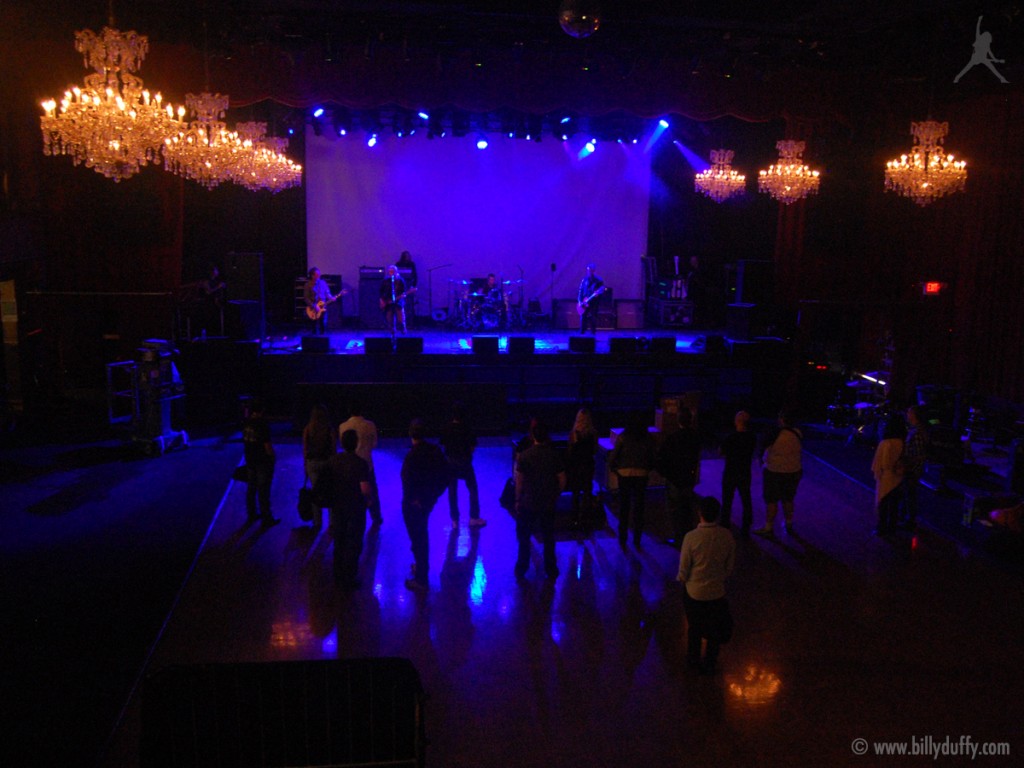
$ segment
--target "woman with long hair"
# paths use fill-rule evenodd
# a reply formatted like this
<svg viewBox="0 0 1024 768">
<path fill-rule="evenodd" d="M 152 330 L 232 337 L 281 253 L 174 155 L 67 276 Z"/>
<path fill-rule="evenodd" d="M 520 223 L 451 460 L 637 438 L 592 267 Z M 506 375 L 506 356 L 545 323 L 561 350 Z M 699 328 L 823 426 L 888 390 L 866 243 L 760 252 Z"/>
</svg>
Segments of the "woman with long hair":
<svg viewBox="0 0 1024 768">
<path fill-rule="evenodd" d="M 895 530 L 901 494 L 899 492 L 904 473 L 902 460 L 906 431 L 903 419 L 897 416 L 887 420 L 883 427 L 881 439 L 876 449 L 872 463 L 872 471 L 876 481 L 876 507 L 878 519 L 875 533 L 880 536 Z"/>
<path fill-rule="evenodd" d="M 314 488 L 322 469 L 337 450 L 337 437 L 332 425 L 327 407 L 321 403 L 313 406 L 309 420 L 302 432 L 302 443 L 305 473 Z M 322 509 L 314 502 L 312 513 L 312 526 L 314 531 L 320 530 L 323 523 Z"/>
<path fill-rule="evenodd" d="M 572 492 L 573 527 L 582 527 L 584 516 L 589 516 L 593 508 L 593 480 L 595 469 L 595 458 L 598 436 L 593 424 L 591 412 L 586 408 L 582 408 L 577 412 L 574 424 L 568 439 L 567 470 L 568 490 Z"/>
</svg>

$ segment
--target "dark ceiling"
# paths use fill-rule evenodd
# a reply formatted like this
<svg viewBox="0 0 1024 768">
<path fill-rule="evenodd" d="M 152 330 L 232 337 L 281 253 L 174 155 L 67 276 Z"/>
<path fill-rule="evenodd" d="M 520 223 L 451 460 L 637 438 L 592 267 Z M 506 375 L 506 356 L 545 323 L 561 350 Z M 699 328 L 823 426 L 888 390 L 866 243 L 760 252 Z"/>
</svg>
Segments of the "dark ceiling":
<svg viewBox="0 0 1024 768">
<path fill-rule="evenodd" d="M 993 32 L 996 56 L 1022 49 L 1022 1 L 980 2 L 957 0 L 861 0 L 785 0 L 778 2 L 687 0 L 640 0 L 594 3 L 584 0 L 509 0 L 474 1 L 331 0 L 180 0 L 135 0 L 110 3 L 118 28 L 133 28 L 155 41 L 191 44 L 213 56 L 229 56 L 241 46 L 267 45 L 328 60 L 357 45 L 369 55 L 382 48 L 397 48 L 411 56 L 463 52 L 514 51 L 525 53 L 541 49 L 566 55 L 616 57 L 624 69 L 640 59 L 667 58 L 688 60 L 693 68 L 742 69 L 764 72 L 803 68 L 881 71 L 895 77 L 928 77 L 949 58 L 968 60 L 977 16 L 985 15 L 985 28 Z M 53 0 L 44 4 L 10 0 L 23 20 L 53 36 L 70 38 L 74 30 L 85 27 L 97 29 L 107 21 L 109 4 L 96 0 Z M 588 39 L 575 39 L 561 30 L 558 21 L 560 6 L 567 3 L 580 12 L 599 7 L 600 29 Z"/>
</svg>

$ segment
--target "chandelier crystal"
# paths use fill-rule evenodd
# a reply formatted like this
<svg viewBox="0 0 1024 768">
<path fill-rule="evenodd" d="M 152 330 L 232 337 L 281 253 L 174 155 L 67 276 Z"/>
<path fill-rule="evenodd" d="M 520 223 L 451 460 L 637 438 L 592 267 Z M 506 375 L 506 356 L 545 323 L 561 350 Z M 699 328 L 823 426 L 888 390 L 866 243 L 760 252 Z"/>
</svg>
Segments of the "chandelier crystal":
<svg viewBox="0 0 1024 768">
<path fill-rule="evenodd" d="M 942 145 L 944 137 L 948 134 L 948 122 L 925 121 L 911 123 L 911 133 L 914 138 L 914 144 L 909 155 L 904 154 L 899 159 L 888 161 L 885 173 L 885 189 L 894 191 L 903 196 L 908 197 L 922 207 L 941 197 L 964 190 L 967 174 L 965 162 L 956 160 L 953 154 L 945 154 Z"/>
<path fill-rule="evenodd" d="M 148 51 L 148 38 L 133 31 L 124 32 L 105 26 L 98 35 L 90 30 L 75 32 L 75 47 L 83 56 L 85 66 L 96 71 L 85 76 L 82 89 L 76 86 L 65 92 L 59 104 L 52 98 L 41 103 L 45 112 L 41 119 L 44 155 L 70 155 L 75 165 L 84 164 L 116 182 L 132 177 L 146 164 L 158 161 L 160 149 L 176 125 L 173 108 L 163 104 L 160 93 L 151 94 L 135 74 Z"/>
<path fill-rule="evenodd" d="M 820 185 L 820 172 L 812 169 L 802 163 L 801 155 L 805 148 L 805 141 L 782 140 L 776 146 L 780 154 L 778 162 L 765 170 L 759 170 L 758 192 L 764 192 L 783 204 L 788 205 L 809 195 L 817 193 Z"/>
<path fill-rule="evenodd" d="M 229 96 L 204 92 L 197 95 L 190 93 L 186 95 L 186 107 L 195 118 L 173 135 L 165 139 L 163 150 L 164 165 L 166 169 L 175 174 L 194 181 L 207 188 L 213 188 L 224 182 L 232 180 L 234 169 L 241 157 L 248 151 L 236 132 L 229 131 L 222 119 L 229 105 Z"/>
<path fill-rule="evenodd" d="M 720 149 L 710 151 L 711 167 L 695 176 L 695 190 L 719 203 L 731 197 L 741 195 L 745 189 L 745 176 L 732 169 L 731 162 L 735 153 L 731 150 Z"/>
<path fill-rule="evenodd" d="M 246 122 L 237 124 L 236 128 L 242 144 L 247 150 L 239 156 L 238 162 L 234 165 L 231 181 L 251 190 L 266 189 L 274 193 L 299 185 L 302 178 L 302 166 L 289 159 L 284 153 L 288 143 L 287 139 L 266 136 L 267 125 L 265 122 Z"/>
</svg>

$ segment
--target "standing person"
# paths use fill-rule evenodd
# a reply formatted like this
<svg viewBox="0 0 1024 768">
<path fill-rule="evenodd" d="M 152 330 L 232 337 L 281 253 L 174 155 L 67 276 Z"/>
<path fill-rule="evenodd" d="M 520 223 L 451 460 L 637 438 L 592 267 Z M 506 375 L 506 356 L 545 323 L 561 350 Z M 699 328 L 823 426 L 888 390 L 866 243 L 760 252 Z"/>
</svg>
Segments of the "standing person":
<svg viewBox="0 0 1024 768">
<path fill-rule="evenodd" d="M 881 440 L 876 448 L 871 467 L 876 483 L 875 496 L 877 515 L 877 525 L 874 531 L 875 535 L 882 535 L 892 532 L 896 526 L 900 497 L 900 486 L 903 480 L 903 469 L 901 459 L 904 448 L 905 427 L 901 418 L 891 417 L 886 422 L 883 428 Z"/>
<path fill-rule="evenodd" d="M 226 284 L 222 277 L 216 264 L 209 264 L 207 277 L 198 283 L 201 303 L 201 332 L 205 334 L 214 334 L 224 336 L 224 299 L 226 291 Z"/>
<path fill-rule="evenodd" d="M 577 310 L 581 319 L 580 333 L 585 334 L 589 326 L 592 333 L 596 335 L 597 325 L 597 310 L 600 294 L 606 290 L 605 282 L 595 274 L 595 264 L 591 263 L 586 266 L 586 274 L 579 284 Z"/>
<path fill-rule="evenodd" d="M 616 474 L 620 499 L 619 518 L 619 542 L 623 547 L 627 543 L 630 515 L 632 510 L 634 531 L 634 546 L 640 546 L 644 522 L 646 491 L 650 472 L 655 467 L 656 453 L 655 442 L 648 430 L 643 414 L 638 412 L 631 415 L 625 428 L 617 437 L 609 459 L 609 468 Z"/>
<path fill-rule="evenodd" d="M 915 529 L 918 507 L 919 481 L 923 474 L 930 441 L 927 424 L 923 416 L 922 409 L 918 406 L 912 406 L 905 412 L 908 429 L 901 463 L 903 468 L 903 508 L 901 525 L 911 530 Z"/>
<path fill-rule="evenodd" d="M 751 467 L 756 446 L 756 436 L 749 429 L 750 414 L 745 411 L 738 411 L 734 418 L 735 430 L 724 439 L 721 446 L 721 452 L 725 460 L 722 478 L 722 511 L 719 523 L 725 528 L 731 528 L 731 505 L 734 496 L 738 491 L 742 506 L 742 525 L 740 532 L 741 538 L 748 538 L 752 524 L 753 509 L 751 491 L 752 472 Z"/>
<path fill-rule="evenodd" d="M 733 571 L 735 560 L 735 542 L 730 532 L 717 524 L 720 512 L 719 502 L 709 495 L 699 501 L 700 522 L 696 528 L 685 535 L 681 551 L 677 580 L 684 585 L 684 606 L 687 619 L 687 659 L 690 666 L 699 669 L 702 674 L 711 674 L 715 671 L 720 645 L 731 638 L 732 622 L 726 597 L 725 581 Z M 707 640 L 703 660 L 701 656 L 702 639 Z"/>
<path fill-rule="evenodd" d="M 378 443 L 378 430 L 374 422 L 363 417 L 363 408 L 361 402 L 355 401 L 349 407 L 350 418 L 339 425 L 338 434 L 343 435 L 345 431 L 354 430 L 358 436 L 358 444 L 356 450 L 356 454 L 367 462 L 370 472 L 371 491 L 369 505 L 373 523 L 378 525 L 383 522 L 380 506 L 379 491 L 377 484 L 373 456 L 373 452 Z"/>
<path fill-rule="evenodd" d="M 408 287 L 413 288 L 418 287 L 417 269 L 409 251 L 405 250 L 400 254 L 400 258 L 396 265 L 400 275 L 404 270 L 408 276 L 406 282 Z M 410 319 L 410 323 L 415 326 L 416 314 L 416 295 L 408 295 L 407 303 Z"/>
<path fill-rule="evenodd" d="M 331 423 L 329 413 L 325 405 L 318 404 L 313 406 L 309 420 L 302 433 L 302 444 L 305 474 L 311 484 L 315 488 L 321 471 L 337 450 L 337 439 Z M 323 522 L 322 509 L 314 494 L 312 514 L 312 527 L 314 531 L 320 531 Z"/>
<path fill-rule="evenodd" d="M 665 439 L 658 454 L 657 464 L 659 471 L 666 479 L 666 494 L 672 520 L 673 536 L 667 543 L 678 548 L 682 545 L 683 537 L 696 526 L 696 507 L 697 497 L 694 490 L 700 479 L 700 437 L 694 426 L 692 412 L 684 406 L 679 413 L 678 421 L 679 429 L 669 434 Z"/>
<path fill-rule="evenodd" d="M 279 518 L 274 518 L 271 511 L 271 485 L 275 466 L 276 454 L 271 439 L 270 428 L 265 416 L 265 405 L 261 399 L 253 398 L 248 405 L 248 413 L 243 425 L 242 433 L 245 459 L 248 477 L 246 500 L 247 515 L 250 522 L 261 519 L 263 528 L 268 528 L 280 522 Z"/>
<path fill-rule="evenodd" d="M 320 270 L 314 266 L 308 273 L 308 278 L 304 287 L 304 300 L 307 316 L 312 324 L 314 335 L 326 334 L 326 307 L 333 299 L 326 281 L 322 280 Z"/>
<path fill-rule="evenodd" d="M 573 428 L 569 435 L 567 458 L 567 486 L 572 494 L 573 527 L 582 527 L 583 518 L 590 515 L 593 505 L 593 481 L 596 464 L 595 457 L 598 437 L 589 409 L 581 408 L 577 413 Z"/>
<path fill-rule="evenodd" d="M 403 462 L 401 470 L 402 490 L 402 513 L 410 540 L 414 561 L 412 576 L 405 581 L 406 588 L 419 592 L 426 592 L 429 588 L 429 553 L 428 522 L 430 513 L 440 495 L 448 486 L 448 475 L 447 464 L 442 451 L 438 446 L 427 441 L 425 427 L 421 420 L 415 419 L 410 423 L 409 434 L 412 446 Z"/>
<path fill-rule="evenodd" d="M 325 464 L 314 485 L 314 495 L 320 503 L 326 503 L 331 511 L 331 523 L 334 534 L 333 572 L 336 581 L 344 590 L 357 589 L 361 584 L 358 575 L 358 563 L 362 552 L 365 530 L 366 510 L 371 491 L 369 465 L 355 453 L 359 438 L 354 429 L 342 432 L 341 441 L 343 452 L 333 454 Z"/>
<path fill-rule="evenodd" d="M 763 455 L 763 497 L 767 507 L 765 526 L 753 532 L 769 538 L 774 536 L 774 523 L 780 504 L 784 513 L 784 524 L 788 533 L 793 533 L 794 501 L 798 485 L 802 475 L 801 453 L 802 449 L 802 433 L 794 425 L 794 420 L 791 412 L 785 409 L 778 416 L 778 429 Z"/>
<path fill-rule="evenodd" d="M 450 516 L 454 525 L 458 526 L 460 517 L 458 506 L 458 484 L 460 480 L 465 482 L 469 494 L 470 512 L 469 526 L 481 527 L 487 524 L 480 516 L 479 491 L 473 461 L 473 456 L 477 443 L 473 429 L 465 422 L 463 404 L 457 401 L 452 407 L 452 419 L 443 430 L 441 442 L 449 468 L 448 496 Z"/>
<path fill-rule="evenodd" d="M 543 554 L 545 573 L 548 578 L 555 579 L 559 574 L 555 553 L 554 520 L 558 497 L 567 484 L 563 456 L 552 446 L 548 429 L 542 422 L 536 421 L 531 429 L 532 445 L 519 455 L 515 472 L 515 492 L 516 534 L 518 549 L 515 571 L 517 579 L 524 578 L 530 563 L 530 537 L 534 528 L 541 531 L 543 542 Z"/>
<path fill-rule="evenodd" d="M 403 334 L 406 333 L 405 311 L 404 309 L 406 296 L 412 289 L 408 287 L 399 273 L 396 265 L 392 264 L 387 267 L 387 274 L 380 287 L 380 306 L 385 316 L 385 320 L 393 341 L 399 328 Z"/>
</svg>

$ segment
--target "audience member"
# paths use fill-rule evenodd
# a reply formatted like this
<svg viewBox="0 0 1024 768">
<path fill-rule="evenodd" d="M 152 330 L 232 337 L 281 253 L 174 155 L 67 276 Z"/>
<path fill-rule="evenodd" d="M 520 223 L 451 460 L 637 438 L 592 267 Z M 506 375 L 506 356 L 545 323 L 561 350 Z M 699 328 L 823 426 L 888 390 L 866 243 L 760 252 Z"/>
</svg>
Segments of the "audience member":
<svg viewBox="0 0 1024 768">
<path fill-rule="evenodd" d="M 542 535 L 544 567 L 547 577 L 553 579 L 559 575 L 555 553 L 554 530 L 554 519 L 558 497 L 567 484 L 563 456 L 553 448 L 547 427 L 537 420 L 533 426 L 531 434 L 532 444 L 519 455 L 515 473 L 515 489 L 516 535 L 518 546 L 515 574 L 518 579 L 524 578 L 529 567 L 531 546 L 530 541 L 531 533 L 538 528 Z"/>
<path fill-rule="evenodd" d="M 378 443 L 378 431 L 374 422 L 363 417 L 363 405 L 357 401 L 352 403 L 349 410 L 350 418 L 339 425 L 339 435 L 350 429 L 355 430 L 359 438 L 356 454 L 368 463 L 370 471 L 371 493 L 369 506 L 373 523 L 378 525 L 383 523 L 373 458 L 373 452 Z"/>
<path fill-rule="evenodd" d="M 784 513 L 784 522 L 787 533 L 794 533 L 794 500 L 802 473 L 801 455 L 802 449 L 802 433 L 795 427 L 792 413 L 785 409 L 779 413 L 777 429 L 765 450 L 762 458 L 763 466 L 763 497 L 767 507 L 765 526 L 753 532 L 768 538 L 774 537 L 774 524 L 780 504 Z"/>
<path fill-rule="evenodd" d="M 901 459 L 904 448 L 905 425 L 900 417 L 890 417 L 883 427 L 882 438 L 876 448 L 871 467 L 876 482 L 875 495 L 877 517 L 876 536 L 892 532 L 896 526 L 900 497 L 900 486 L 903 480 L 903 470 Z"/>
<path fill-rule="evenodd" d="M 402 489 L 402 514 L 410 540 L 414 561 L 411 578 L 405 581 L 406 588 L 423 593 L 429 589 L 429 553 L 428 522 L 430 513 L 442 492 L 448 488 L 448 467 L 442 450 L 436 445 L 427 441 L 425 427 L 421 420 L 415 419 L 410 423 L 409 434 L 412 445 L 403 462 L 401 471 Z"/>
<path fill-rule="evenodd" d="M 366 461 L 357 455 L 358 435 L 354 430 L 345 430 L 341 439 L 343 452 L 333 454 L 321 470 L 314 486 L 314 496 L 331 509 L 331 525 L 334 532 L 334 546 L 333 569 L 335 580 L 342 589 L 357 589 L 361 584 L 358 575 L 358 565 L 363 546 L 366 523 L 366 512 L 371 490 L 369 466 Z"/>
<path fill-rule="evenodd" d="M 441 442 L 449 467 L 448 499 L 450 516 L 454 525 L 459 525 L 460 515 L 458 505 L 458 485 L 460 480 L 465 482 L 469 496 L 469 525 L 473 527 L 481 527 L 487 524 L 480 516 L 479 493 L 473 458 L 477 443 L 474 430 L 465 422 L 463 403 L 455 402 L 452 408 L 452 418 L 442 432 Z"/>
<path fill-rule="evenodd" d="M 302 432 L 302 445 L 305 474 L 311 485 L 315 487 L 321 470 L 337 451 L 337 439 L 331 423 L 329 413 L 325 405 L 318 404 L 313 406 L 309 420 Z M 322 508 L 314 495 L 313 507 L 311 511 L 312 527 L 315 532 L 322 528 Z"/>
<path fill-rule="evenodd" d="M 920 406 L 912 406 L 905 412 L 908 429 L 901 463 L 903 470 L 903 509 L 901 525 L 911 530 L 915 528 L 918 510 L 919 482 L 923 474 L 929 448 L 930 438 L 927 424 Z"/>
<path fill-rule="evenodd" d="M 260 398 L 249 400 L 247 417 L 244 422 L 242 432 L 245 461 L 247 469 L 248 483 L 246 498 L 247 515 L 250 522 L 261 519 L 263 527 L 267 528 L 280 522 L 279 518 L 274 518 L 271 511 L 271 485 L 275 466 L 276 454 L 272 443 L 269 424 L 265 417 L 265 405 Z"/>
<path fill-rule="evenodd" d="M 595 457 L 598 437 L 589 409 L 583 408 L 578 411 L 573 428 L 569 435 L 567 457 L 567 486 L 572 495 L 573 527 L 582 527 L 583 518 L 590 515 L 594 507 L 593 484 L 596 462 Z"/>
<path fill-rule="evenodd" d="M 756 436 L 749 428 L 750 415 L 745 411 L 740 411 L 735 415 L 734 422 L 735 430 L 724 439 L 721 446 L 721 452 L 725 459 L 722 480 L 722 509 L 720 524 L 725 528 L 731 528 L 731 506 L 734 495 L 738 492 L 742 506 L 742 522 L 740 533 L 741 538 L 748 538 L 751 529 L 753 509 L 751 492 L 752 472 L 751 466 L 756 445 Z"/>
<path fill-rule="evenodd" d="M 667 542 L 678 548 L 687 532 L 696 526 L 696 496 L 694 489 L 699 481 L 701 448 L 699 435 L 693 424 L 693 413 L 685 407 L 680 410 L 678 421 L 679 429 L 669 434 L 665 439 L 659 452 L 657 467 L 666 480 L 666 497 L 670 513 L 673 535 Z"/>
<path fill-rule="evenodd" d="M 633 517 L 634 545 L 639 547 L 643 530 L 646 496 L 649 475 L 655 464 L 656 450 L 654 439 L 650 434 L 642 411 L 631 415 L 626 426 L 617 437 L 607 465 L 616 474 L 619 493 L 619 541 L 621 546 L 626 546 L 631 512 Z"/>
<path fill-rule="evenodd" d="M 720 512 L 720 503 L 710 495 L 699 501 L 700 524 L 686 535 L 681 550 L 677 580 L 685 585 L 684 604 L 687 621 L 687 659 L 690 666 L 698 669 L 704 674 L 714 673 L 720 646 L 731 638 L 732 620 L 725 594 L 725 581 L 733 571 L 735 560 L 735 543 L 730 532 L 717 524 Z M 702 639 L 706 642 L 703 659 L 701 655 Z"/>
</svg>

